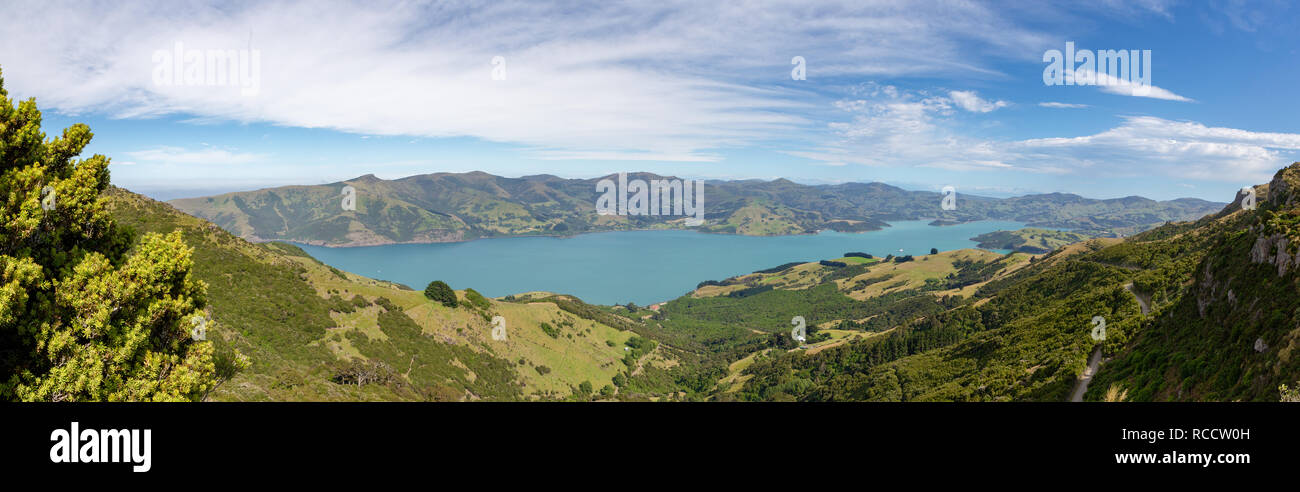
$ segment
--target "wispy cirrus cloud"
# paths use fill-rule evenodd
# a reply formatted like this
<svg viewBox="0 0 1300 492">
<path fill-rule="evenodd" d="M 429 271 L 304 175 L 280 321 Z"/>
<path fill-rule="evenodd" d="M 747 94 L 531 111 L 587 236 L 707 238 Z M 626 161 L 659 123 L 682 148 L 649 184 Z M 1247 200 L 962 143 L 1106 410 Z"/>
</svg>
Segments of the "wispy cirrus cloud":
<svg viewBox="0 0 1300 492">
<path fill-rule="evenodd" d="M 1267 181 L 1279 164 L 1300 158 L 1300 134 L 1259 132 L 1223 127 L 1213 127 L 1191 121 L 1178 121 L 1149 116 L 1126 116 L 1116 127 L 1094 134 L 1071 137 L 995 140 L 968 137 L 954 117 L 954 100 L 923 91 L 906 91 L 891 87 L 880 87 L 864 93 L 867 97 L 837 103 L 848 119 L 828 125 L 836 137 L 817 148 L 792 151 L 788 154 L 828 163 L 928 167 L 955 170 L 1012 170 L 1034 173 L 1114 178 L 1157 176 L 1211 180 L 1229 178 L 1251 182 Z"/>
<path fill-rule="evenodd" d="M 1095 86 L 1101 91 L 1109 94 L 1138 97 L 1142 97 L 1182 102 L 1194 102 L 1194 100 L 1175 93 L 1169 90 L 1153 85 L 1143 85 L 1120 79 L 1111 74 L 1102 72 L 1096 72 L 1089 70 L 1079 70 L 1075 76 L 1095 80 Z"/>
<path fill-rule="evenodd" d="M 1080 109 L 1089 107 L 1089 105 L 1083 104 L 1072 103 L 1052 102 L 1041 102 L 1037 105 L 1041 107 L 1064 109 Z"/>
<path fill-rule="evenodd" d="M 1228 178 L 1245 180 L 1252 183 L 1266 181 L 1279 166 L 1300 156 L 1300 134 L 1259 132 L 1223 127 L 1211 127 L 1193 121 L 1176 121 L 1148 116 L 1125 117 L 1119 126 L 1096 134 L 1078 137 L 1029 139 L 1006 144 L 1006 151 L 1015 154 L 1021 160 L 1049 160 L 1079 172 L 1091 172 L 1114 176 L 1160 175 L 1173 178 L 1218 179 Z"/>
<path fill-rule="evenodd" d="M 325 128 L 365 134 L 431 137 L 467 136 L 519 145 L 543 158 L 706 161 L 716 158 L 710 149 L 747 145 L 804 130 L 815 123 L 803 115 L 816 99 L 790 86 L 790 60 L 795 54 L 807 58 L 809 77 L 944 75 L 982 78 L 1003 76 L 984 60 L 1025 57 L 1026 46 L 1043 45 L 1048 38 L 1005 17 L 996 6 L 973 2 L 915 1 L 904 8 L 889 2 L 767 2 L 761 7 L 715 2 L 587 3 L 578 8 L 533 2 L 356 3 L 301 1 L 269 4 L 210 5 L 198 2 L 97 3 L 19 3 L 6 9 L 24 12 L 25 21 L 0 24 L 0 53 L 12 92 L 38 97 L 44 107 L 72 114 L 92 112 L 127 118 L 187 115 L 194 121 L 256 122 L 303 128 Z M 262 57 L 258 96 L 246 97 L 232 87 L 161 87 L 153 84 L 154 51 L 171 49 L 179 41 L 188 49 L 257 49 Z M 506 80 L 492 80 L 492 58 L 504 56 Z M 981 111 L 999 108 L 964 99 L 960 107 Z"/>
<path fill-rule="evenodd" d="M 139 163 L 173 165 L 207 165 L 244 164 L 265 161 L 268 157 L 263 154 L 242 152 L 210 147 L 192 150 L 183 147 L 167 146 L 158 147 L 128 152 L 126 154 L 135 160 L 127 162 L 131 165 Z"/>
</svg>

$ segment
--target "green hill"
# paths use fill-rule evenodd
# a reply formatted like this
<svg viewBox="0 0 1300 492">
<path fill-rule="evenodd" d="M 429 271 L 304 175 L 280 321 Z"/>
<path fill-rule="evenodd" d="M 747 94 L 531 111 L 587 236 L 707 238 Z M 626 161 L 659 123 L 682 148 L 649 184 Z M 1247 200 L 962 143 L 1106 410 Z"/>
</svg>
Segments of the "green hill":
<svg viewBox="0 0 1300 492">
<path fill-rule="evenodd" d="M 1083 241 L 1091 237 L 1087 235 L 1073 232 L 1035 228 L 1025 228 L 1013 231 L 995 231 L 978 235 L 969 239 L 979 242 L 978 247 L 992 249 L 1005 249 L 1034 254 L 1047 253 L 1065 245 Z"/>
<path fill-rule="evenodd" d="M 1296 241 L 1300 234 L 1300 162 L 1278 172 L 1271 184 L 1257 187 L 1266 198 L 1257 210 L 1242 210 L 1236 204 L 1194 222 L 1172 223 L 1123 240 L 1097 239 L 1060 248 L 1007 276 L 989 281 L 964 301 L 940 313 L 927 313 L 898 323 L 888 336 L 857 339 L 817 353 L 775 352 L 746 365 L 744 386 L 727 397 L 756 400 L 976 400 L 1066 400 L 1080 378 L 1090 352 L 1099 345 L 1106 357 L 1083 399 L 1174 400 L 1278 400 L 1280 384 L 1293 384 L 1300 376 L 1300 363 L 1292 355 L 1300 329 L 1300 299 L 1296 284 Z M 1105 320 L 1104 344 L 1092 339 L 1096 316 Z"/>
<path fill-rule="evenodd" d="M 207 222 L 186 215 L 167 205 L 115 187 L 106 192 L 110 209 L 117 222 L 134 230 L 136 237 L 145 232 L 181 230 L 186 243 L 194 248 L 195 276 L 207 283 L 211 317 L 220 323 L 207 334 L 223 357 L 230 359 L 236 351 L 251 358 L 252 366 L 218 387 L 210 396 L 217 400 L 429 400 L 568 398 L 586 381 L 597 389 L 634 370 L 634 361 L 624 362 L 635 334 L 561 310 L 555 302 L 503 302 L 459 291 L 460 305 L 454 309 L 432 302 L 408 287 L 346 273 L 317 262 L 294 246 L 282 243 L 253 244 L 236 237 Z M 500 315 L 506 319 L 506 341 L 493 340 L 491 317 Z M 609 314 L 601 320 L 636 324 L 630 320 Z"/>
<path fill-rule="evenodd" d="M 595 212 L 599 179 L 565 179 L 547 175 L 506 178 L 480 172 L 419 175 L 388 181 L 369 175 L 342 182 L 315 186 L 291 186 L 170 201 L 181 211 L 208 220 L 249 241 L 286 240 L 315 245 L 350 246 L 397 243 L 459 241 L 484 237 L 530 235 L 566 235 L 597 231 L 686 227 L 681 216 L 601 216 Z M 705 189 L 706 222 L 699 231 L 751 235 L 781 235 L 811 233 L 819 230 L 864 231 L 887 227 L 886 221 L 925 219 L 947 224 L 989 219 L 1016 220 L 1032 226 L 1074 229 L 1090 235 L 1119 235 L 1147 229 L 1169 221 L 1190 220 L 1218 210 L 1224 205 L 1191 198 L 1159 202 L 1139 197 L 1099 200 L 1059 193 L 1000 199 L 960 194 L 956 210 L 941 210 L 939 193 L 905 190 L 880 183 L 811 186 L 782 180 L 709 181 Z M 344 185 L 356 189 L 355 211 L 342 207 Z M 630 173 L 628 179 L 665 179 L 650 173 Z"/>
</svg>

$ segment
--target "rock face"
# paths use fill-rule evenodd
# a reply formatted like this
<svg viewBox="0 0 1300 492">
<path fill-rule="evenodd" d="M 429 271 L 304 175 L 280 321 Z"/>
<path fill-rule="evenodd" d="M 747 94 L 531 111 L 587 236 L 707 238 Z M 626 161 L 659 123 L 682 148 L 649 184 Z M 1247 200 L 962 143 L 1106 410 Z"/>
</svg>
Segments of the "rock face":
<svg viewBox="0 0 1300 492">
<path fill-rule="evenodd" d="M 1300 197 L 1296 196 L 1300 193 L 1300 163 L 1295 163 L 1278 171 L 1270 182 L 1267 193 L 1267 200 L 1284 208 L 1293 208 L 1300 203 Z"/>
<path fill-rule="evenodd" d="M 1262 234 L 1258 236 L 1255 243 L 1250 252 L 1250 260 L 1254 263 L 1267 263 L 1276 265 L 1279 277 L 1284 276 L 1293 265 L 1300 264 L 1300 252 L 1292 256 L 1288 251 L 1289 239 L 1280 232 L 1266 236 Z"/>
<path fill-rule="evenodd" d="M 1278 277 L 1284 276 L 1294 267 L 1300 266 L 1300 250 L 1292 254 L 1291 249 L 1292 240 L 1280 231 L 1269 231 L 1269 226 L 1265 223 L 1258 232 L 1255 243 L 1250 252 L 1250 261 L 1254 263 L 1268 263 L 1277 267 Z M 1295 163 L 1278 171 L 1267 186 L 1266 202 L 1276 210 L 1284 210 L 1300 206 L 1300 163 Z M 1255 233 L 1255 226 L 1251 229 Z"/>
</svg>

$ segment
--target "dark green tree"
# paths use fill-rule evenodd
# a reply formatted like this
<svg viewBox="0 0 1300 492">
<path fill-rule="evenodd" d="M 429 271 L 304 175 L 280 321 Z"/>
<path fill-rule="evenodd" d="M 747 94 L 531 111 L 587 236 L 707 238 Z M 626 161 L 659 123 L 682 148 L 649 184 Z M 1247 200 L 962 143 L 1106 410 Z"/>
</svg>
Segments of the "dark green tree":
<svg viewBox="0 0 1300 492">
<path fill-rule="evenodd" d="M 453 308 L 457 306 L 457 298 L 455 292 L 444 282 L 440 280 L 436 280 L 429 283 L 424 290 L 424 295 L 428 298 L 434 301 L 439 302 L 445 306 Z"/>
</svg>

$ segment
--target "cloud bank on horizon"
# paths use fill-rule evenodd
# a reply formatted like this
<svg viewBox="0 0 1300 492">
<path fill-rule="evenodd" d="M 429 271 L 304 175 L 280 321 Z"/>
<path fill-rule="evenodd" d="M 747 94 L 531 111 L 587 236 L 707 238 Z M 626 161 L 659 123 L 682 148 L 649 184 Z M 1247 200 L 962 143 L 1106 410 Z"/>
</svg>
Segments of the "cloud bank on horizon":
<svg viewBox="0 0 1300 492">
<path fill-rule="evenodd" d="M 1160 177 L 1185 194 L 1188 180 L 1209 183 L 1202 192 L 1216 194 L 1268 178 L 1275 169 L 1300 157 L 1300 136 L 1294 123 L 1262 111 L 1296 110 L 1296 98 L 1269 87 L 1292 87 L 1295 20 L 1285 3 L 1180 3 L 1150 0 L 1134 3 L 1103 2 L 1096 5 L 988 2 L 587 2 L 554 6 L 535 2 L 297 2 L 216 4 L 188 2 L 70 4 L 22 1 L 6 7 L 23 21 L 0 24 L 0 64 L 12 95 L 37 98 L 43 109 L 109 126 L 135 121 L 179 121 L 215 135 L 216 145 L 176 136 L 132 137 L 129 146 L 112 149 L 127 181 L 149 174 L 175 180 L 235 179 L 241 165 L 274 163 L 246 173 L 243 183 L 269 172 L 315 178 L 314 161 L 291 162 L 311 143 L 221 141 L 223 131 L 256 124 L 272 137 L 289 128 L 371 137 L 431 139 L 473 157 L 465 138 L 517 157 L 531 173 L 581 174 L 592 167 L 663 170 L 706 177 L 803 177 L 807 181 L 846 181 L 877 175 L 938 188 L 924 176 L 952 171 L 974 186 L 1002 183 L 1048 191 L 1066 181 L 1091 180 L 1092 186 L 1142 177 Z M 1140 97 L 1114 86 L 1044 86 L 1044 52 L 1064 48 L 1066 41 L 1095 49 L 1152 50 L 1155 61 L 1150 90 Z M 254 50 L 259 54 L 255 95 L 229 86 L 159 85 L 157 53 L 179 47 L 189 50 Z M 1239 50 L 1226 73 L 1212 71 L 1216 47 Z M 806 80 L 792 79 L 792 57 L 806 59 Z M 326 166 L 346 176 L 372 172 L 331 162 Z M 391 161 L 419 160 L 413 154 L 392 156 Z M 204 163 L 225 169 L 197 173 Z M 177 80 L 189 69 L 179 58 Z"/>
</svg>

